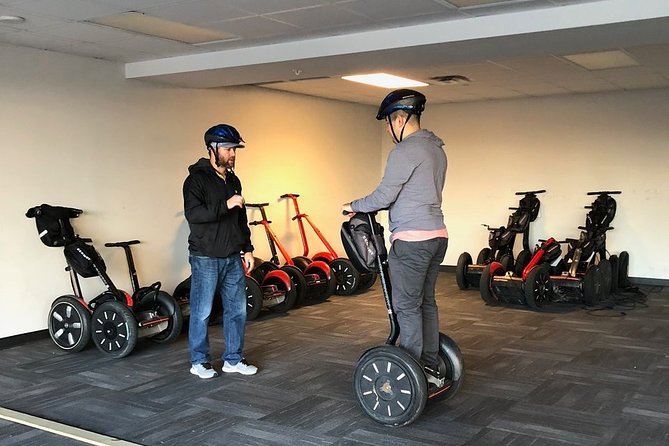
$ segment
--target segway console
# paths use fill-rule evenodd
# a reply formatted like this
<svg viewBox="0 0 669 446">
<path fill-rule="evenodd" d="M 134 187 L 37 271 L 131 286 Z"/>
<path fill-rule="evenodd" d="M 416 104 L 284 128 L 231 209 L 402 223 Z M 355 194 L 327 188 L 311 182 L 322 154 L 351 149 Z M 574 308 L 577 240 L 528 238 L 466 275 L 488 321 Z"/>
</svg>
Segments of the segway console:
<svg viewBox="0 0 669 446">
<path fill-rule="evenodd" d="M 392 294 L 388 271 L 387 253 L 383 237 L 383 228 L 375 219 L 375 214 L 356 213 L 347 221 L 342 224 L 341 233 L 342 242 L 349 259 L 358 270 L 365 273 L 378 273 L 381 282 L 386 308 L 389 316 L 390 332 L 385 345 L 370 348 L 359 358 L 353 377 L 354 392 L 363 411 L 373 420 L 388 426 L 403 426 L 411 423 L 421 414 L 428 400 L 447 399 L 456 394 L 462 384 L 464 376 L 464 366 L 460 350 L 455 342 L 445 334 L 439 332 L 439 385 L 428 383 L 426 372 L 416 359 L 407 352 L 395 345 L 399 335 L 399 327 L 396 315 L 392 307 Z"/>
</svg>

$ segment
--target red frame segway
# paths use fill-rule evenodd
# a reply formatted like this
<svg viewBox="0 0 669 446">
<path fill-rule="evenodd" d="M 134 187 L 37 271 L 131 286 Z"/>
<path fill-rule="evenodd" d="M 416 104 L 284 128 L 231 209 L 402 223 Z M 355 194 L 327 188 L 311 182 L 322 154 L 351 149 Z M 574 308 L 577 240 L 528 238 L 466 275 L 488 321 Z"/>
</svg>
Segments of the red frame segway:
<svg viewBox="0 0 669 446">
<path fill-rule="evenodd" d="M 271 228 L 271 223 L 268 219 L 265 210 L 269 203 L 245 203 L 246 208 L 258 208 L 261 213 L 261 220 L 249 222 L 249 226 L 263 225 L 272 257 L 269 261 L 261 261 L 256 269 L 261 272 L 278 268 L 286 272 L 296 286 L 296 304 L 303 304 L 307 299 L 319 301 L 327 299 L 334 291 L 336 284 L 336 280 L 329 266 L 324 261 L 313 261 L 302 271 L 294 262 Z M 277 247 L 284 258 L 285 264 L 281 267 L 277 252 Z"/>
<path fill-rule="evenodd" d="M 339 295 L 350 295 L 358 291 L 364 291 L 368 289 L 375 283 L 377 275 L 374 273 L 362 273 L 357 270 L 349 259 L 344 257 L 340 257 L 322 233 L 312 221 L 307 214 L 300 212 L 297 198 L 301 195 L 289 193 L 281 195 L 280 199 L 287 198 L 292 201 L 295 211 L 295 215 L 291 220 L 297 220 L 303 247 L 303 255 L 292 258 L 293 262 L 303 271 L 312 261 L 322 261 L 328 264 L 335 275 L 336 281 L 335 293 Z M 309 247 L 304 226 L 303 219 L 306 220 L 314 232 L 326 248 L 327 251 L 318 252 L 309 259 Z"/>
</svg>

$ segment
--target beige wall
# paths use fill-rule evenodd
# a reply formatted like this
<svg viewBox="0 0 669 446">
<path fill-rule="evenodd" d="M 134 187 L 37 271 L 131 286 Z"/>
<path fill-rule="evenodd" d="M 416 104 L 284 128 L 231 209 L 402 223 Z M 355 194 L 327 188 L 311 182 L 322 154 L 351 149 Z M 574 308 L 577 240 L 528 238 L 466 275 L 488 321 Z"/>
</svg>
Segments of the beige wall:
<svg viewBox="0 0 669 446">
<path fill-rule="evenodd" d="M 120 65 L 49 52 L 0 46 L 0 102 L 2 229 L 0 233 L 0 338 L 45 329 L 49 303 L 70 289 L 61 249 L 41 245 L 33 222 L 23 216 L 28 208 L 41 202 L 84 208 L 87 213 L 74 222 L 80 235 L 92 237 L 106 261 L 110 275 L 120 287 L 130 288 L 122 251 L 102 247 L 104 242 L 136 238 L 144 242 L 134 251 L 141 282 L 161 280 L 168 291 L 189 274 L 186 246 L 187 229 L 182 212 L 181 186 L 188 166 L 204 153 L 201 140 L 204 128 L 216 122 L 229 122 L 238 127 L 249 145 L 238 153 L 237 171 L 243 182 L 247 201 L 270 201 L 269 216 L 278 235 L 295 255 L 302 251 L 288 202 L 276 200 L 284 192 L 300 193 L 302 210 L 310 215 L 339 250 L 340 204 L 368 193 L 378 183 L 390 144 L 382 126 L 374 121 L 375 108 L 253 88 L 188 90 L 124 80 Z M 668 191 L 669 89 L 632 92 L 429 106 L 423 123 L 446 140 L 449 165 L 444 207 L 451 238 L 445 265 L 454 265 L 461 251 L 478 252 L 488 238 L 480 223 L 504 224 L 516 190 L 546 188 L 542 210 L 531 234 L 532 243 L 543 236 L 573 237 L 584 220 L 585 191 L 604 188 L 624 190 L 608 244 L 613 254 L 625 249 L 631 253 L 630 274 L 636 277 L 669 279 L 669 264 L 663 255 L 669 248 L 663 225 L 669 218 Z M 268 257 L 265 235 L 255 228 L 254 241 L 259 256 Z M 102 289 L 98 279 L 85 279 L 84 288 L 89 296 Z M 311 253 L 322 248 L 311 235 Z"/>
<path fill-rule="evenodd" d="M 269 215 L 274 222 L 274 229 L 295 254 L 301 254 L 301 245 L 286 202 L 276 202 L 283 192 L 301 193 L 303 211 L 309 213 L 334 245 L 339 248 L 339 205 L 375 185 L 381 161 L 379 136 L 373 115 L 373 108 L 252 88 L 205 90 L 177 89 L 124 80 L 120 65 L 43 51 L 0 46 L 0 130 L 3 173 L 0 177 L 2 216 L 0 271 L 0 338 L 45 328 L 49 305 L 57 296 L 71 292 L 61 249 L 45 247 L 38 239 L 34 221 L 23 217 L 29 207 L 43 203 L 83 208 L 87 212 L 73 223 L 80 234 L 92 238 L 107 263 L 110 276 L 120 287 L 130 288 L 122 250 L 103 247 L 104 242 L 137 238 L 144 242 L 134 250 L 140 281 L 145 284 L 160 279 L 169 293 L 189 273 L 186 240 L 188 231 L 182 212 L 181 186 L 189 165 L 205 154 L 201 135 L 209 125 L 226 121 L 238 127 L 248 145 L 238 153 L 237 172 L 243 181 L 246 200 L 270 202 Z M 267 244 L 262 232 L 253 232 L 258 255 L 267 257 Z M 102 288 L 98 279 L 84 279 L 84 289 L 92 296 Z M 313 241 L 313 250 L 321 248 Z"/>
<path fill-rule="evenodd" d="M 622 190 L 624 194 L 617 196 L 618 211 L 612 225 L 615 229 L 608 233 L 607 245 L 612 255 L 626 249 L 630 254 L 630 276 L 635 277 L 669 279 L 669 263 L 666 259 L 669 243 L 665 227 L 669 217 L 669 89 L 609 93 L 461 104 L 428 106 L 423 123 L 445 139 L 449 163 L 444 205 L 450 236 L 449 247 L 445 264 L 455 265 L 461 252 L 469 251 L 475 259 L 479 249 L 487 245 L 487 231 L 480 224 L 503 225 L 511 211 L 506 208 L 517 203 L 516 191 L 545 188 L 548 193 L 541 195 L 542 210 L 531 231 L 531 246 L 540 238 L 552 236 L 558 239 L 579 236 L 578 226 L 584 224 L 586 210 L 582 207 L 592 201 L 585 193 L 594 190 Z"/>
</svg>

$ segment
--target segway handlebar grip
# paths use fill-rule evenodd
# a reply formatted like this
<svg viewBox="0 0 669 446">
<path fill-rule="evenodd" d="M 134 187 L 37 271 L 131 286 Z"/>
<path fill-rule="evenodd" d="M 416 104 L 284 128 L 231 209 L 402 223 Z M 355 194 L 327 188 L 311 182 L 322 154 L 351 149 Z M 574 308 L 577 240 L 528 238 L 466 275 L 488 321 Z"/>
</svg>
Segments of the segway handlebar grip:
<svg viewBox="0 0 669 446">
<path fill-rule="evenodd" d="M 269 203 L 245 203 L 245 206 L 248 207 L 254 207 L 259 208 L 267 206 L 269 206 Z"/>
<path fill-rule="evenodd" d="M 254 221 L 247 223 L 252 226 L 259 225 L 263 223 L 262 221 Z M 273 223 L 271 221 L 267 221 L 268 225 L 269 224 Z"/>
<path fill-rule="evenodd" d="M 614 195 L 620 194 L 623 192 L 618 190 L 619 191 L 595 191 L 587 192 L 587 195 L 597 195 L 601 194 Z"/>
<path fill-rule="evenodd" d="M 537 194 L 541 193 L 545 193 L 547 191 L 542 189 L 543 190 L 525 191 L 517 192 L 514 194 L 518 195 Z"/>
<path fill-rule="evenodd" d="M 289 194 L 284 194 L 279 197 L 281 198 L 285 198 L 298 197 L 301 195 L 297 194 L 287 193 Z"/>
<path fill-rule="evenodd" d="M 120 247 L 133 245 L 141 243 L 139 240 L 129 240 L 131 241 L 113 242 L 105 243 L 104 247 Z"/>
<path fill-rule="evenodd" d="M 78 239 L 86 243 L 92 243 L 93 240 L 90 238 L 80 238 Z"/>
</svg>

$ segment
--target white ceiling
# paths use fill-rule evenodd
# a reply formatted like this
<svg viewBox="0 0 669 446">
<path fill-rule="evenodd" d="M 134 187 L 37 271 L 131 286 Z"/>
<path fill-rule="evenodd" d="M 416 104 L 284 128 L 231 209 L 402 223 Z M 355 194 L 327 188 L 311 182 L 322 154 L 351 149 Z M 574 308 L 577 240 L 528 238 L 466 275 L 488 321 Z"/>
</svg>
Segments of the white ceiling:
<svg viewBox="0 0 669 446">
<path fill-rule="evenodd" d="M 620 90 L 669 87 L 669 0 L 219 0 L 0 0 L 0 14 L 25 17 L 23 24 L 0 23 L 0 44 L 18 45 L 126 63 L 126 77 L 199 88 L 252 84 L 293 92 L 375 105 L 387 91 L 338 79 L 342 75 L 381 71 L 408 76 L 432 84 L 423 89 L 431 103 L 456 102 Z M 138 11 L 154 17 L 231 34 L 230 40 L 201 45 L 193 45 L 92 24 L 89 20 L 129 11 Z M 563 58 L 565 54 L 620 49 L 638 62 L 637 66 L 590 71 Z M 472 81 L 466 84 L 442 84 L 430 79 L 442 75 L 464 75 Z"/>
</svg>

